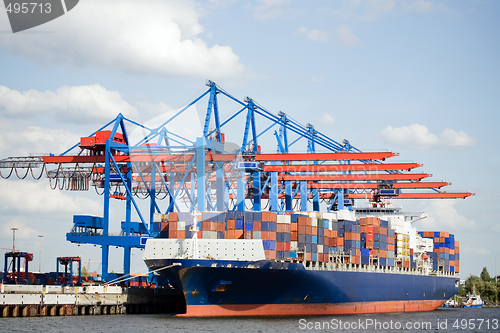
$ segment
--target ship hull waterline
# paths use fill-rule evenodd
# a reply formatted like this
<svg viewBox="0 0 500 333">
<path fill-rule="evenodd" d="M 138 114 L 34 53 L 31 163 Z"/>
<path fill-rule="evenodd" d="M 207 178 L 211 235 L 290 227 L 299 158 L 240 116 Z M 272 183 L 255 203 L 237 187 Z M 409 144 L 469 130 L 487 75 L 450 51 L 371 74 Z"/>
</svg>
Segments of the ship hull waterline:
<svg viewBox="0 0 500 333">
<path fill-rule="evenodd" d="M 431 311 L 441 306 L 448 299 L 458 292 L 457 277 L 450 277 L 380 272 L 313 270 L 305 269 L 301 263 L 284 263 L 267 260 L 255 261 L 196 260 L 190 259 L 151 259 L 145 261 L 149 268 L 156 269 L 174 264 L 179 265 L 157 272 L 171 283 L 178 291 L 183 293 L 186 301 L 186 312 L 177 316 L 198 317 L 243 316 L 284 316 L 358 314 L 404 312 Z"/>
</svg>

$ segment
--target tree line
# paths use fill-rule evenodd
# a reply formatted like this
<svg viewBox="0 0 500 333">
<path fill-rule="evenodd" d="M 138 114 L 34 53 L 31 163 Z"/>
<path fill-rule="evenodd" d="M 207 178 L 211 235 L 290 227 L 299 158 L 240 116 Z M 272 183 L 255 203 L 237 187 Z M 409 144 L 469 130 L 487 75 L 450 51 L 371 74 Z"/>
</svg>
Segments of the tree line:
<svg viewBox="0 0 500 333">
<path fill-rule="evenodd" d="M 496 303 L 500 298 L 500 279 L 496 282 L 494 278 L 491 278 L 488 272 L 486 267 L 484 267 L 479 277 L 471 274 L 465 282 L 465 287 L 460 287 L 459 295 L 466 295 L 473 292 L 474 286 L 477 294 L 481 295 L 481 299 L 485 299 L 491 303 Z"/>
</svg>

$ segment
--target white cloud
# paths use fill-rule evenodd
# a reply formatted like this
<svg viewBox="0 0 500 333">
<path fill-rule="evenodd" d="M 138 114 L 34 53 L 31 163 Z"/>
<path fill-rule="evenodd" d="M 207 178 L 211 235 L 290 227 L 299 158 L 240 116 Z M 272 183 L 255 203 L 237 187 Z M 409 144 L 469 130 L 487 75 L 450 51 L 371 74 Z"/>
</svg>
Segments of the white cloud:
<svg viewBox="0 0 500 333">
<path fill-rule="evenodd" d="M 336 35 L 337 39 L 341 44 L 349 46 L 358 46 L 363 45 L 362 41 L 354 34 L 349 26 L 345 25 L 342 25 L 337 28 Z"/>
<path fill-rule="evenodd" d="M 447 7 L 442 3 L 436 3 L 431 1 L 423 0 L 415 0 L 408 3 L 403 4 L 404 10 L 413 12 L 424 13 L 439 12 L 443 12 L 447 11 Z"/>
<path fill-rule="evenodd" d="M 253 17 L 258 20 L 266 20 L 278 17 L 283 15 L 288 11 L 283 7 L 291 1 L 288 0 L 259 0 L 259 5 L 255 6 L 249 6 L 250 9 L 253 10 Z"/>
<path fill-rule="evenodd" d="M 131 73 L 152 74 L 167 76 L 183 76 L 221 78 L 219 77 L 242 78 L 246 71 L 231 47 L 218 45 L 209 46 L 200 37 L 204 29 L 200 22 L 200 8 L 195 2 L 175 0 L 171 1 L 152 0 L 145 2 L 130 0 L 112 1 L 88 0 L 82 1 L 72 11 L 57 19 L 23 33 L 0 35 L 0 50 L 16 55 L 24 55 L 40 63 L 55 64 L 65 63 L 77 66 L 98 66 L 107 67 Z M 0 30 L 10 30 L 6 18 L 0 25 Z M 36 31 L 50 31 L 55 33 L 39 35 Z"/>
<path fill-rule="evenodd" d="M 42 176 L 42 180 L 37 182 L 31 181 L 2 180 L 1 184 L 2 188 L 0 192 L 0 208 L 3 214 L 20 215 L 30 215 L 34 216 L 47 214 L 54 215 L 75 214 L 98 215 L 102 215 L 102 203 L 80 196 L 74 196 L 67 194 L 60 190 L 52 190 L 50 187 L 46 178 Z"/>
<path fill-rule="evenodd" d="M 28 226 L 28 223 L 25 216 L 15 216 L 9 218 L 2 222 L 0 229 L 5 237 L 7 235 L 11 236 L 13 232 L 11 229 L 13 228 L 17 228 L 16 233 L 16 238 L 18 243 L 20 239 L 34 239 L 41 233 L 38 231 Z M 19 249 L 19 244 L 16 245 L 16 249 Z"/>
<path fill-rule="evenodd" d="M 487 255 L 491 254 L 491 251 L 487 249 L 480 247 L 472 247 L 468 245 L 464 245 L 462 249 L 461 247 L 461 252 L 463 253 L 472 254 L 483 255 Z"/>
<path fill-rule="evenodd" d="M 298 32 L 304 35 L 309 39 L 320 42 L 327 42 L 329 37 L 329 33 L 325 31 L 314 29 L 308 29 L 303 26 L 298 29 Z"/>
<path fill-rule="evenodd" d="M 476 222 L 460 214 L 454 206 L 458 201 L 444 199 L 442 200 L 435 200 L 422 203 L 423 210 L 424 210 L 428 213 L 428 217 L 418 222 L 422 227 L 417 228 L 423 230 L 449 231 L 468 230 L 472 230 L 476 229 Z"/>
<path fill-rule="evenodd" d="M 110 91 L 98 84 L 83 86 L 64 86 L 52 91 L 41 92 L 33 89 L 23 92 L 12 90 L 7 87 L 0 85 L 0 110 L 5 115 L 9 117 L 17 117 L 24 118 L 28 116 L 46 115 L 50 115 L 58 120 L 75 121 L 80 123 L 108 121 L 116 117 L 119 113 L 132 118 L 136 118 L 138 114 L 135 109 L 124 100 L 119 92 L 115 91 Z"/>
<path fill-rule="evenodd" d="M 451 129 L 444 129 L 439 136 L 430 132 L 426 126 L 419 124 L 412 124 L 408 126 L 397 127 L 387 126 L 379 135 L 387 142 L 399 146 L 414 149 L 421 149 L 423 150 L 438 147 L 457 149 L 461 149 L 467 147 L 477 145 L 477 140 L 466 133 L 462 131 L 457 132 Z"/>
<path fill-rule="evenodd" d="M 394 15 L 399 15 L 406 12 L 426 13 L 445 12 L 449 11 L 443 3 L 439 3 L 423 0 L 397 0 L 350 0 L 343 3 L 341 7 L 336 9 L 323 10 L 343 20 L 370 21 L 378 21 L 383 17 L 391 14 Z"/>
<path fill-rule="evenodd" d="M 315 122 L 319 125 L 327 126 L 331 126 L 334 125 L 335 121 L 334 117 L 331 115 L 327 113 L 322 113 L 321 115 L 315 118 Z"/>
<path fill-rule="evenodd" d="M 0 155 L 3 159 L 8 156 L 16 156 L 39 155 L 49 153 L 60 154 L 75 144 L 80 141 L 80 136 L 70 131 L 59 129 L 42 128 L 37 126 L 19 127 L 10 125 L 9 122 L 2 121 L 0 128 Z M 1 170 L 4 175 L 6 170 Z"/>
</svg>

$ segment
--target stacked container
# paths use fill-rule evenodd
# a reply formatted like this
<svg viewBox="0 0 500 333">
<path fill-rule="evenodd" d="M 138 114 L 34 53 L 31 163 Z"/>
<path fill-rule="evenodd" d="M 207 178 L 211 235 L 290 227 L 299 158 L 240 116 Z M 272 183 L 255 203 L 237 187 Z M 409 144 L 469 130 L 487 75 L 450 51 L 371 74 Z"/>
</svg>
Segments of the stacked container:
<svg viewBox="0 0 500 333">
<path fill-rule="evenodd" d="M 430 238 L 434 241 L 432 253 L 427 253 L 432 260 L 433 270 L 436 270 L 455 273 L 460 271 L 459 266 L 459 242 L 454 240 L 454 235 L 447 232 L 435 232 L 427 231 L 425 232 L 419 232 L 419 235 L 424 238 Z"/>
</svg>

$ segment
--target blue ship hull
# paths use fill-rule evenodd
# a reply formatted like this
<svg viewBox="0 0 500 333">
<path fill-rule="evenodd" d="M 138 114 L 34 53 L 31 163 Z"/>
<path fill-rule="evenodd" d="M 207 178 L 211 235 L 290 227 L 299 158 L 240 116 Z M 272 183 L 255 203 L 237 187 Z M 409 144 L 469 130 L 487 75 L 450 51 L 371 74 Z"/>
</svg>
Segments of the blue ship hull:
<svg viewBox="0 0 500 333">
<path fill-rule="evenodd" d="M 306 315 L 422 311 L 434 310 L 458 292 L 458 278 L 452 277 L 415 275 L 411 274 L 353 271 L 308 270 L 301 263 L 277 262 L 269 260 L 252 261 L 203 260 L 185 259 L 154 259 L 145 261 L 152 270 L 178 263 L 179 265 L 159 271 L 162 276 L 168 279 L 174 287 L 185 295 L 186 307 L 186 316 L 230 316 L 253 315 Z"/>
</svg>

